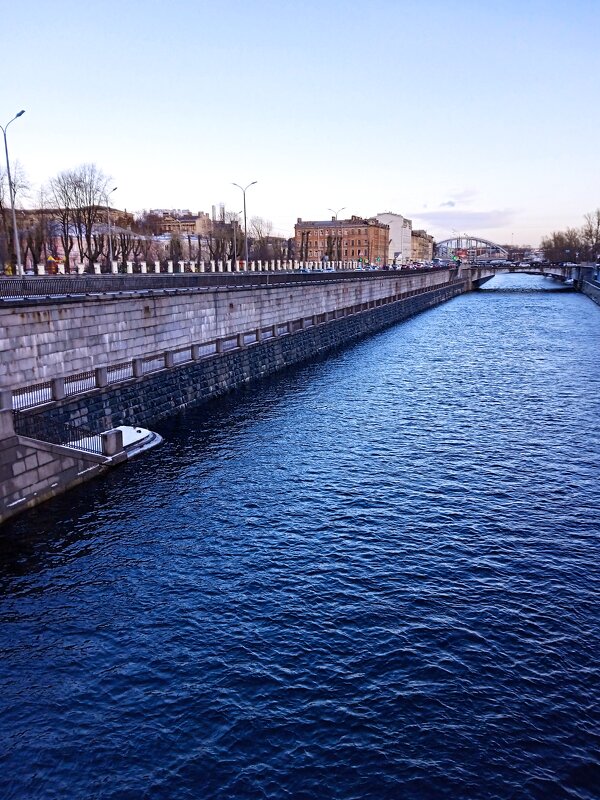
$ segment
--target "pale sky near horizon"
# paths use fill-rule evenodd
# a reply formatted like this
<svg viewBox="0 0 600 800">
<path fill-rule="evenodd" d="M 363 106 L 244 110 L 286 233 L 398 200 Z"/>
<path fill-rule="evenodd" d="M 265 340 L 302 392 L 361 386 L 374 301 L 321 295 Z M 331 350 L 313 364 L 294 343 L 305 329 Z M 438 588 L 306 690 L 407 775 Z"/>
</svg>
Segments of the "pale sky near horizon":
<svg viewBox="0 0 600 800">
<path fill-rule="evenodd" d="M 506 243 L 537 245 L 546 233 L 582 225 L 585 214 L 600 207 L 600 105 L 598 101 L 600 0 L 428 0 L 301 0 L 229 0 L 225 3 L 184 0 L 89 0 L 23 0 L 19 3 L 0 0 L 4 78 L 0 92 L 0 124 L 4 125 L 23 107 L 27 112 L 8 128 L 10 161 L 20 163 L 33 187 L 31 205 L 35 205 L 36 189 L 62 170 L 93 162 L 118 186 L 111 204 L 132 211 L 153 208 L 183 208 L 208 212 L 222 201 L 231 212 L 242 209 L 242 193 L 230 183 L 259 182 L 247 192 L 248 213 L 273 221 L 274 232 L 291 236 L 296 219 L 329 219 L 333 209 L 345 208 L 340 217 L 391 211 L 404 214 L 441 241 L 457 231 Z"/>
</svg>

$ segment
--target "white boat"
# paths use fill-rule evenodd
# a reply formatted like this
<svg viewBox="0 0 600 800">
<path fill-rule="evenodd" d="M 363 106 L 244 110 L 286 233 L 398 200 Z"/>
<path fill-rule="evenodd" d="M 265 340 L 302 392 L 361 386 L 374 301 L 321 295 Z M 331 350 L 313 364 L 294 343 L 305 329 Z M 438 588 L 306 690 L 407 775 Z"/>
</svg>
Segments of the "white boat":
<svg viewBox="0 0 600 800">
<path fill-rule="evenodd" d="M 123 437 L 123 446 L 128 458 L 131 458 L 139 453 L 156 446 L 162 443 L 163 438 L 157 433 L 141 427 L 125 426 L 117 426 L 117 429 L 122 431 Z"/>
<path fill-rule="evenodd" d="M 163 439 L 159 434 L 148 429 L 132 426 L 122 426 L 114 428 L 122 432 L 123 444 L 123 449 L 128 459 L 162 443 Z M 100 434 L 94 435 L 91 434 L 65 443 L 67 447 L 98 453 L 102 453 L 102 440 Z"/>
</svg>

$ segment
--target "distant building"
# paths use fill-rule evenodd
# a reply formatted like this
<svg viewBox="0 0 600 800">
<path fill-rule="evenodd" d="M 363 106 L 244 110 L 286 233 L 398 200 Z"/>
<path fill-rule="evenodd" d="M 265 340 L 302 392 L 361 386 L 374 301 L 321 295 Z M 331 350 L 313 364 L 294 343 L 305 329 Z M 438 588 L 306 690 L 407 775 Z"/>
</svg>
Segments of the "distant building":
<svg viewBox="0 0 600 800">
<path fill-rule="evenodd" d="M 334 217 L 326 221 L 304 221 L 299 217 L 295 227 L 295 251 L 297 258 L 303 261 L 360 261 L 381 266 L 388 263 L 389 225 L 380 222 L 375 218 L 363 218 L 353 215 L 350 219 L 338 220 Z"/>
<path fill-rule="evenodd" d="M 412 248 L 412 260 L 421 262 L 426 261 L 432 261 L 433 257 L 434 241 L 434 237 L 430 235 L 429 236 L 425 230 L 416 230 L 412 232 L 411 240 Z"/>
<path fill-rule="evenodd" d="M 388 263 L 395 265 L 409 264 L 412 259 L 412 243 L 411 239 L 412 229 L 412 221 L 399 214 L 390 212 L 383 212 L 376 215 L 376 219 L 380 222 L 388 225 L 390 234 L 389 243 Z"/>
<path fill-rule="evenodd" d="M 62 215 L 61 209 L 45 208 L 40 209 L 16 209 L 15 211 L 18 223 L 18 229 L 22 233 L 44 222 L 60 220 Z M 109 214 L 111 225 L 120 227 L 124 229 L 130 230 L 134 223 L 134 216 L 132 213 L 112 207 L 102 206 L 96 206 L 95 218 L 98 224 L 107 223 Z M 75 215 L 72 215 L 73 220 Z"/>
<path fill-rule="evenodd" d="M 211 229 L 211 219 L 208 213 L 200 211 L 195 215 L 188 210 L 178 210 L 152 209 L 150 213 L 156 215 L 160 220 L 160 233 L 165 234 L 194 235 L 206 235 Z"/>
</svg>

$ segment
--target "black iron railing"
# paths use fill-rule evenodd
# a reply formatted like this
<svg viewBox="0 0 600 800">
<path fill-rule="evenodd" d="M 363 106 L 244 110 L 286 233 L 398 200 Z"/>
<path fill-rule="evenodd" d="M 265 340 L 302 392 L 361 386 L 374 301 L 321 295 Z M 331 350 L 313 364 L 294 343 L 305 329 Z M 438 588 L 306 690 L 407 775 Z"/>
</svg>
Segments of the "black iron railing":
<svg viewBox="0 0 600 800">
<path fill-rule="evenodd" d="M 43 440 L 49 443 L 70 447 L 75 449 L 102 455 L 102 446 L 101 431 L 95 431 L 80 425 L 70 424 L 44 419 L 44 436 Z M 15 433 L 21 436 L 39 439 L 39 433 L 35 428 L 33 418 L 14 410 L 13 415 Z"/>
<path fill-rule="evenodd" d="M 105 275 L 81 275 L 29 276 L 22 278 L 0 276 L 0 298 L 28 299 L 43 298 L 61 299 L 76 296 L 150 291 L 194 289 L 267 287 L 268 286 L 325 283 L 353 280 L 371 280 L 396 277 L 400 274 L 417 274 L 448 271 L 448 267 L 437 268 L 384 271 L 380 270 L 355 272 L 261 273 L 256 272 L 242 273 L 209 273 Z"/>
</svg>

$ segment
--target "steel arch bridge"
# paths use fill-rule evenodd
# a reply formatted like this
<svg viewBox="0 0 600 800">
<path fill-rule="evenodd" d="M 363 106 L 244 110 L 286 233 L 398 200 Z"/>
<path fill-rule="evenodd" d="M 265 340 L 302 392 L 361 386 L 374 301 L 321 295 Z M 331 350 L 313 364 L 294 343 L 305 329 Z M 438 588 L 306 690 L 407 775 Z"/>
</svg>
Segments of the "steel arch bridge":
<svg viewBox="0 0 600 800">
<path fill-rule="evenodd" d="M 509 253 L 505 247 L 480 237 L 463 234 L 437 243 L 436 248 L 436 256 L 439 258 L 451 258 L 456 256 L 462 260 L 471 263 L 479 261 L 484 262 L 489 262 L 493 260 L 504 260 L 508 259 Z"/>
</svg>

